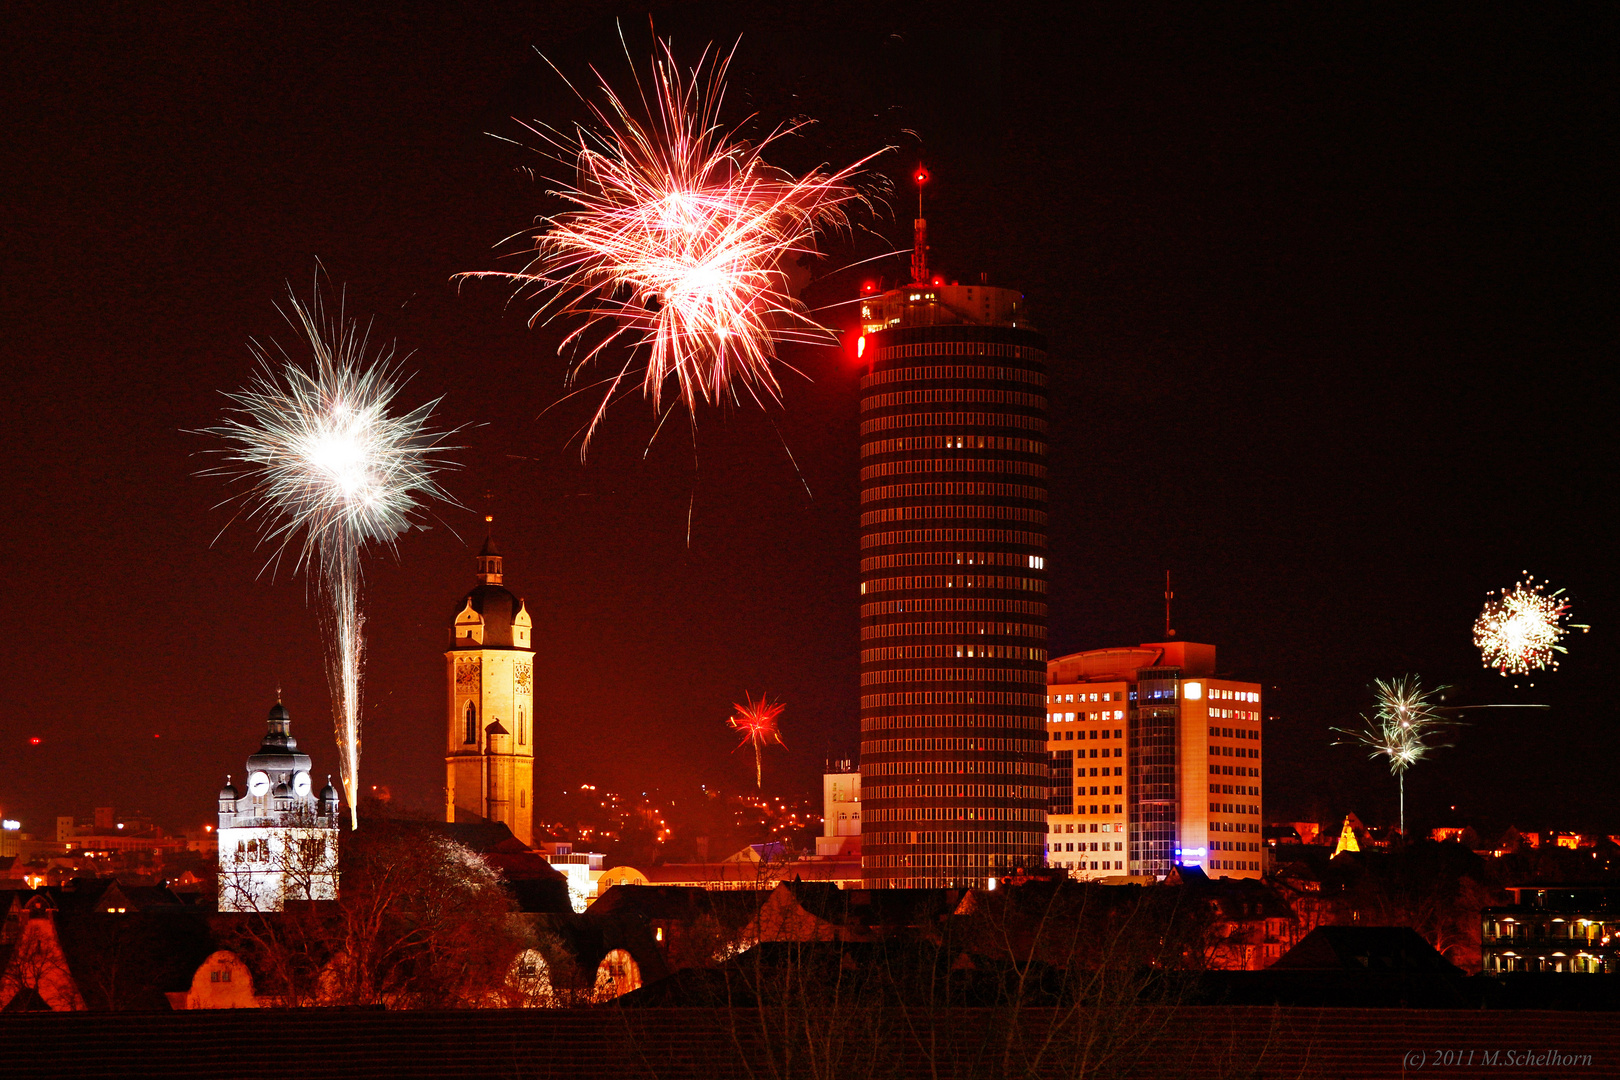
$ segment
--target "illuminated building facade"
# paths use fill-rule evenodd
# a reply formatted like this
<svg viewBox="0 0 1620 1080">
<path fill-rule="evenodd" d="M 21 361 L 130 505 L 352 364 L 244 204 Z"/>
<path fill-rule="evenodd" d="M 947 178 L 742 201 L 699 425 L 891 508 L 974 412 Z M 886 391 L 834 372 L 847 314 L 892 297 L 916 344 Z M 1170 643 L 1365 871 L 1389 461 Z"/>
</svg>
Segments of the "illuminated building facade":
<svg viewBox="0 0 1620 1080">
<path fill-rule="evenodd" d="M 867 887 L 982 887 L 988 878 L 1041 860 L 1047 787 L 1043 725 L 1046 670 L 1047 380 L 1045 342 L 1024 321 L 1022 294 L 1001 287 L 948 285 L 928 275 L 917 259 L 914 285 L 864 297 L 858 353 L 867 370 L 861 381 L 861 876 Z"/>
<path fill-rule="evenodd" d="M 1051 785 L 1048 807 L 1048 864 L 1068 870 L 1072 877 L 1093 879 L 1126 875 L 1126 737 L 1129 726 L 1129 682 L 1118 680 L 1049 686 L 1048 713 L 1049 765 Z"/>
<path fill-rule="evenodd" d="M 523 601 L 503 586 L 503 559 L 490 538 L 477 557 L 478 585 L 462 599 L 451 629 L 451 648 L 446 652 L 447 678 L 446 821 L 490 821 L 504 823 L 518 840 L 527 845 L 533 840 L 533 677 L 532 622 Z"/>
<path fill-rule="evenodd" d="M 340 799 L 329 776 L 318 796 L 312 791 L 311 758 L 298 750 L 297 740 L 291 735 L 289 713 L 279 701 L 269 712 L 266 734 L 258 751 L 246 759 L 246 792 L 239 791 L 228 778 L 218 800 L 219 912 L 265 912 L 282 910 L 286 900 L 327 900 L 336 898 Z"/>
<path fill-rule="evenodd" d="M 1214 877 L 1260 878 L 1264 862 L 1262 838 L 1261 686 L 1216 676 L 1215 646 L 1173 641 L 1128 648 L 1104 649 L 1056 658 L 1049 663 L 1047 726 L 1051 788 L 1048 805 L 1047 862 L 1084 878 L 1123 877 L 1164 878 L 1175 865 L 1198 866 Z"/>
<path fill-rule="evenodd" d="M 1568 884 L 1542 883 L 1506 887 L 1513 904 L 1482 909 L 1482 971 L 1488 974 L 1515 972 L 1620 974 L 1620 888 L 1601 882 Z"/>
<path fill-rule="evenodd" d="M 816 838 L 816 855 L 825 857 L 859 856 L 861 844 L 861 777 L 853 762 L 846 759 L 829 763 L 823 777 L 824 788 L 823 834 Z"/>
</svg>

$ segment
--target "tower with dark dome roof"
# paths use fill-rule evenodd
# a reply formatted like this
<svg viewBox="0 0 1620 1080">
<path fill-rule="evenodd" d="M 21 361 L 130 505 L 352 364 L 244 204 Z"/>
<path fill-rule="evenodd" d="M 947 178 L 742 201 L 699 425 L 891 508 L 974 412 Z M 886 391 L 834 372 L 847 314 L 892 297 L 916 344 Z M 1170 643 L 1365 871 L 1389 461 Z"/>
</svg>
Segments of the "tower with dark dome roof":
<svg viewBox="0 0 1620 1080">
<path fill-rule="evenodd" d="M 476 558 L 478 584 L 460 600 L 451 628 L 451 646 L 447 653 L 446 821 L 495 821 L 505 824 L 521 842 L 531 843 L 533 832 L 533 671 L 532 622 L 523 600 L 504 587 L 503 558 L 490 533 Z"/>
<path fill-rule="evenodd" d="M 245 793 L 229 779 L 219 794 L 218 838 L 220 877 L 219 911 L 280 911 L 287 899 L 332 899 L 336 897 L 339 796 L 329 776 L 318 796 L 313 790 L 310 757 L 299 751 L 297 741 L 290 731 L 290 715 L 279 700 L 269 711 L 266 733 L 257 751 L 246 759 Z"/>
</svg>

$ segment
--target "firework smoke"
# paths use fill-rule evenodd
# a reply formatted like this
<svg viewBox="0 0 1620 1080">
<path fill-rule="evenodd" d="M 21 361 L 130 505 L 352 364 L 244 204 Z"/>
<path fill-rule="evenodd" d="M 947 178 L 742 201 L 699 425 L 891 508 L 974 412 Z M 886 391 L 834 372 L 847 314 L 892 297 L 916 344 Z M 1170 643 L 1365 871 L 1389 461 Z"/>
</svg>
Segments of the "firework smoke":
<svg viewBox="0 0 1620 1080">
<path fill-rule="evenodd" d="M 1570 629 L 1588 630 L 1585 625 L 1567 623 L 1571 608 L 1561 588 L 1547 593 L 1545 583 L 1537 583 L 1532 575 L 1526 574 L 1520 582 L 1487 600 L 1473 627 L 1474 644 L 1480 649 L 1484 665 L 1496 669 L 1503 675 L 1529 675 L 1536 671 L 1558 668 L 1557 655 L 1568 652 L 1560 643 Z"/>
<path fill-rule="evenodd" d="M 341 775 L 353 827 L 357 827 L 364 617 L 360 605 L 362 551 L 368 544 L 388 544 L 413 525 L 420 499 L 447 497 L 435 480 L 445 435 L 428 427 L 437 399 L 403 415 L 391 415 L 388 408 L 402 381 L 391 348 L 368 358 L 368 336 L 340 312 L 335 320 L 324 316 L 319 290 L 307 307 L 294 296 L 285 315 L 310 348 L 310 366 L 299 366 L 278 346 L 249 345 L 259 366 L 245 390 L 227 396 L 236 406 L 221 425 L 207 430 L 231 446 L 223 453 L 231 465 L 211 471 L 243 480 L 251 486 L 241 494 L 247 518 L 260 525 L 262 541 L 276 545 L 275 561 L 290 550 L 296 552 L 295 570 L 308 570 L 321 602 Z"/>
<path fill-rule="evenodd" d="M 737 748 L 752 743 L 756 760 L 756 787 L 762 789 L 762 766 L 761 749 L 767 741 L 773 740 L 780 745 L 785 745 L 781 737 L 777 720 L 785 708 L 785 704 L 768 702 L 768 695 L 763 695 L 757 702 L 745 694 L 746 704 L 734 704 L 735 714 L 726 721 L 730 727 L 743 733 L 743 737 Z"/>
<path fill-rule="evenodd" d="M 650 80 L 636 79 L 638 110 L 597 73 L 601 102 L 585 99 L 593 121 L 568 135 L 544 125 L 525 125 L 543 144 L 536 148 L 573 178 L 551 180 L 568 209 L 544 219 L 538 231 L 515 234 L 531 241 L 531 260 L 520 272 L 473 272 L 459 278 L 493 277 L 514 282 L 525 297 L 542 300 L 529 325 L 561 315 L 578 321 L 558 350 L 574 355 L 569 381 L 616 343 L 630 348 L 585 432 L 582 454 L 623 382 L 635 382 L 638 363 L 642 390 L 658 412 L 668 385 L 688 411 L 744 393 L 758 402 L 780 396 L 773 364 L 779 342 L 835 342 L 831 332 L 814 321 L 790 293 L 787 263 L 816 253 L 816 233 L 848 227 L 847 204 L 863 199 L 849 181 L 873 155 L 837 172 L 818 169 L 799 179 L 766 163 L 764 155 L 773 144 L 805 128 L 805 119 L 780 125 L 755 144 L 719 122 L 729 55 L 705 53 L 695 68 L 684 74 L 665 40 L 652 60 Z"/>
</svg>

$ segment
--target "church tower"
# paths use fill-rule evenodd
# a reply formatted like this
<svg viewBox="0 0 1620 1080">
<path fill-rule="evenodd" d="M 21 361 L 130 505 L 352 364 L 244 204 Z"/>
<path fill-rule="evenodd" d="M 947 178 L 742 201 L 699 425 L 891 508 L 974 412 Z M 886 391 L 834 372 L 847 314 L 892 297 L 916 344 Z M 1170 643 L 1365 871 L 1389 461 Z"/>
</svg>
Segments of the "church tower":
<svg viewBox="0 0 1620 1080">
<path fill-rule="evenodd" d="M 477 557 L 477 586 L 463 598 L 454 617 L 447 660 L 447 741 L 446 821 L 493 821 L 503 823 L 527 846 L 533 839 L 533 676 L 532 623 L 523 601 L 503 586 L 503 560 L 490 535 Z"/>
<path fill-rule="evenodd" d="M 287 709 L 278 701 L 269 712 L 266 733 L 258 750 L 246 761 L 246 793 L 239 791 L 229 779 L 219 795 L 218 843 L 219 869 L 219 912 L 281 911 L 286 900 L 327 900 L 336 898 L 338 879 L 339 795 L 330 778 L 318 795 L 312 790 L 311 757 L 299 751 Z"/>
</svg>

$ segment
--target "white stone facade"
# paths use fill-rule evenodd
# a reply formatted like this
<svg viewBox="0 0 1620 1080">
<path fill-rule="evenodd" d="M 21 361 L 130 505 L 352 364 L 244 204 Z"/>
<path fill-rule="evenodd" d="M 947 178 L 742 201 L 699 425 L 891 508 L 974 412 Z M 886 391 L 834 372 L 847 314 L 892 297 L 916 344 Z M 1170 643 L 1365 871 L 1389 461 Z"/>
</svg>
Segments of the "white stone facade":
<svg viewBox="0 0 1620 1080">
<path fill-rule="evenodd" d="M 329 900 L 337 898 L 338 831 L 334 826 L 220 828 L 219 833 L 219 911 L 281 911 L 287 900 Z"/>
<path fill-rule="evenodd" d="M 270 712 L 267 732 L 259 751 L 247 759 L 247 789 L 244 795 L 229 781 L 218 797 L 219 912 L 278 911 L 289 901 L 336 899 L 338 886 L 339 796 L 329 777 L 319 796 L 312 792 L 309 756 L 298 752 L 286 709 L 278 702 Z"/>
</svg>

